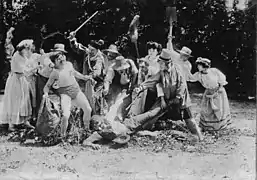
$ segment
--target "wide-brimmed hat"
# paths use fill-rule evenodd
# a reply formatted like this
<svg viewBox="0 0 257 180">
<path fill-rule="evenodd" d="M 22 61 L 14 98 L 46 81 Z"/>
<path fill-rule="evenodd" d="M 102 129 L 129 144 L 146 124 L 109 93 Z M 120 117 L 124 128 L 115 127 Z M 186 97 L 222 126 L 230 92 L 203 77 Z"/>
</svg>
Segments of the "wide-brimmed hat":
<svg viewBox="0 0 257 180">
<path fill-rule="evenodd" d="M 187 47 L 183 46 L 185 47 L 181 47 L 183 48 L 179 51 L 179 53 L 187 56 L 192 57 L 191 52 L 192 54 L 192 50 Z"/>
<path fill-rule="evenodd" d="M 130 65 L 127 61 L 123 56 L 120 56 L 116 57 L 113 67 L 113 69 L 118 71 L 126 69 L 130 67 Z"/>
<path fill-rule="evenodd" d="M 53 49 L 50 50 L 53 52 L 59 52 L 68 53 L 65 49 L 65 45 L 60 43 L 56 43 L 58 44 L 55 44 Z"/>
<path fill-rule="evenodd" d="M 171 61 L 171 55 L 170 50 L 166 49 L 162 49 L 162 51 L 159 57 L 158 56 L 158 60 L 161 60 L 167 62 Z"/>
<path fill-rule="evenodd" d="M 121 54 L 118 52 L 118 47 L 116 45 L 112 44 L 111 44 L 108 49 L 103 50 L 104 53 L 107 53 L 109 52 L 119 55 Z"/>
<path fill-rule="evenodd" d="M 211 60 L 210 60 L 206 58 L 198 57 L 195 63 L 198 64 L 203 64 L 207 66 L 208 67 L 210 67 L 211 63 Z"/>
</svg>

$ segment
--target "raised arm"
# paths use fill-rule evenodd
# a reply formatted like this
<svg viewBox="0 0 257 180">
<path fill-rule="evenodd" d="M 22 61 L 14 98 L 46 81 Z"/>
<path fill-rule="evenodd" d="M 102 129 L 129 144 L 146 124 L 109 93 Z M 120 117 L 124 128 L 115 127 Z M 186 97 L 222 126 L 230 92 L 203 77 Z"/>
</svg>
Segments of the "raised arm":
<svg viewBox="0 0 257 180">
<path fill-rule="evenodd" d="M 169 51 L 174 51 L 173 45 L 172 42 L 172 36 L 170 35 L 168 36 L 167 49 L 171 50 Z"/>
<path fill-rule="evenodd" d="M 78 43 L 76 38 L 75 37 L 71 39 L 70 40 L 70 45 L 73 50 L 78 53 L 88 53 L 89 51 L 87 47 L 82 45 L 81 43 Z"/>
</svg>

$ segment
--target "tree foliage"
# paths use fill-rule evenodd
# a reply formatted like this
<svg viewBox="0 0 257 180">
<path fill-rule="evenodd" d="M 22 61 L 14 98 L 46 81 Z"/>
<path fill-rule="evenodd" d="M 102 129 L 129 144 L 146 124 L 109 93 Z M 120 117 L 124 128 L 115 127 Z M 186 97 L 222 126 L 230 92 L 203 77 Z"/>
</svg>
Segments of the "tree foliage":
<svg viewBox="0 0 257 180">
<path fill-rule="evenodd" d="M 13 42 L 14 46 L 20 41 L 25 38 L 34 38 L 38 47 L 42 45 L 46 51 L 50 50 L 55 42 L 63 42 L 69 48 L 68 42 L 65 38 L 65 33 L 74 30 L 92 14 L 98 10 L 98 14 L 78 32 L 77 37 L 80 42 L 86 44 L 92 39 L 103 39 L 106 43 L 106 48 L 111 43 L 116 43 L 120 48 L 120 50 L 125 56 L 136 57 L 136 52 L 127 35 L 128 27 L 134 15 L 139 14 L 140 16 L 139 38 L 138 42 L 140 55 L 143 56 L 146 54 L 145 43 L 150 40 L 157 41 L 165 46 L 168 32 L 168 26 L 165 20 L 165 8 L 164 4 L 166 0 L 62 0 L 23 0 L 17 1 L 1 0 L 1 15 L 2 28 L 0 29 L 1 57 L 1 68 L 6 67 L 3 54 L 3 46 L 6 32 L 12 25 L 16 28 Z M 177 0 L 178 22 L 175 28 L 175 37 L 174 42 L 176 47 L 189 46 L 193 51 L 193 57 L 190 61 L 193 63 L 197 57 L 206 57 L 212 60 L 212 65 L 218 68 L 226 74 L 229 82 L 228 91 L 241 94 L 245 94 L 250 92 L 255 93 L 255 50 L 254 48 L 256 39 L 255 20 L 255 8 L 244 10 L 237 9 L 236 2 L 232 9 L 228 11 L 224 0 L 213 0 L 209 1 L 195 0 Z M 42 43 L 42 38 L 58 30 L 59 34 L 47 39 Z M 78 60 L 82 58 L 71 53 L 73 58 Z"/>
</svg>

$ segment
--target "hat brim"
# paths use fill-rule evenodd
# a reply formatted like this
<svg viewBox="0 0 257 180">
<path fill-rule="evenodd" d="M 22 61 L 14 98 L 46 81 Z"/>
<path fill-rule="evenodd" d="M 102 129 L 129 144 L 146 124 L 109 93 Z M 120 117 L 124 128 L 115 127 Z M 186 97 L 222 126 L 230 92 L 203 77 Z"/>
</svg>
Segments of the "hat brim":
<svg viewBox="0 0 257 180">
<path fill-rule="evenodd" d="M 51 49 L 52 52 L 59 52 L 68 53 L 68 52 L 62 49 Z"/>
<path fill-rule="evenodd" d="M 178 51 L 179 53 L 185 55 L 189 57 L 194 57 L 190 54 L 186 53 L 183 51 Z"/>
<path fill-rule="evenodd" d="M 172 60 L 172 58 L 166 59 L 167 58 L 158 57 L 158 61 L 171 62 Z"/>
<path fill-rule="evenodd" d="M 117 51 L 109 49 L 105 49 L 104 51 L 103 49 L 103 53 L 109 52 L 114 53 L 120 55 L 122 55 Z"/>
<path fill-rule="evenodd" d="M 114 65 L 113 68 L 114 70 L 118 70 L 117 71 L 126 69 L 130 67 L 130 66 L 127 62 L 127 64 L 120 66 Z"/>
</svg>

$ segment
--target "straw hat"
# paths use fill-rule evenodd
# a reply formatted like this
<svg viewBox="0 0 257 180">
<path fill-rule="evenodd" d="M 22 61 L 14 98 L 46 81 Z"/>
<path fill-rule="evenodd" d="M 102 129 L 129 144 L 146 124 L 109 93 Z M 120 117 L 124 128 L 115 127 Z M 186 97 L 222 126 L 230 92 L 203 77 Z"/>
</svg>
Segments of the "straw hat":
<svg viewBox="0 0 257 180">
<path fill-rule="evenodd" d="M 67 51 L 65 49 L 65 45 L 63 44 L 58 43 L 56 44 L 55 44 L 53 49 L 50 50 L 53 52 L 60 52 L 67 53 Z"/>
<path fill-rule="evenodd" d="M 112 44 L 111 44 L 108 49 L 103 50 L 104 54 L 105 53 L 109 52 L 114 53 L 118 55 L 120 55 L 120 52 L 119 54 L 118 49 L 116 45 Z"/>
<path fill-rule="evenodd" d="M 127 61 L 123 56 L 118 56 L 115 60 L 113 67 L 113 69 L 118 71 L 126 69 L 130 67 L 130 65 Z"/>
<path fill-rule="evenodd" d="M 192 50 L 187 47 L 184 46 L 179 52 L 179 53 L 187 56 L 192 57 L 191 55 L 192 51 Z"/>
<path fill-rule="evenodd" d="M 159 57 L 158 56 L 158 60 L 161 60 L 167 62 L 171 61 L 171 55 L 169 50 L 167 49 L 162 49 L 162 51 Z"/>
</svg>

